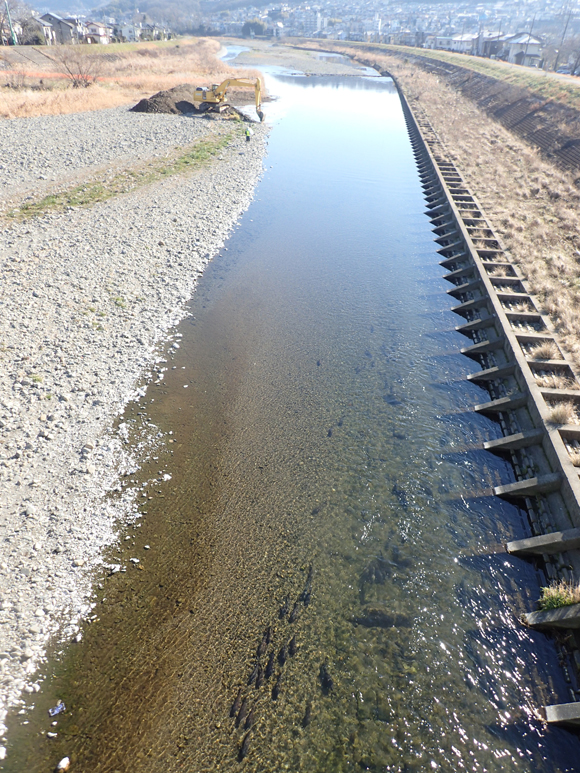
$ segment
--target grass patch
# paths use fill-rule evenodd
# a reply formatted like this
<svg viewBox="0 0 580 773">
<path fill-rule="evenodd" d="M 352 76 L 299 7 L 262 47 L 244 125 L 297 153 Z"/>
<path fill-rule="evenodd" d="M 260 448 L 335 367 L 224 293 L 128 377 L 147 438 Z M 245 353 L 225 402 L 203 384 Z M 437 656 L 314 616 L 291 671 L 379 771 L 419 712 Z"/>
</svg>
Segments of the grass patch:
<svg viewBox="0 0 580 773">
<path fill-rule="evenodd" d="M 545 375 L 540 375 L 536 376 L 536 382 L 540 387 L 550 389 L 578 389 L 578 384 L 573 379 L 557 374 L 549 374 Z"/>
<path fill-rule="evenodd" d="M 580 584 L 575 584 L 565 581 L 560 581 L 549 586 L 541 588 L 541 596 L 538 602 L 539 609 L 544 610 L 556 609 L 578 603 L 580 603 Z"/>
<path fill-rule="evenodd" d="M 199 141 L 186 149 L 180 149 L 173 158 L 150 163 L 146 166 L 141 168 L 122 170 L 100 182 L 86 183 L 64 191 L 48 195 L 37 201 L 27 202 L 5 214 L 9 219 L 25 220 L 51 213 L 63 212 L 70 208 L 86 207 L 135 190 L 141 187 L 178 174 L 182 174 L 202 167 L 227 146 L 241 130 L 237 127 L 223 136 Z"/>
<path fill-rule="evenodd" d="M 561 359 L 561 355 L 555 342 L 551 341 L 546 341 L 528 349 L 528 356 L 533 359 L 538 360 L 550 360 Z"/>
<path fill-rule="evenodd" d="M 87 88 L 72 88 L 55 54 L 64 52 L 75 57 L 79 54 L 78 46 L 58 46 L 58 50 L 44 47 L 42 73 L 31 61 L 27 68 L 19 64 L 10 47 L 4 47 L 2 55 L 5 62 L 8 87 L 0 86 L 0 119 L 38 115 L 63 114 L 108 108 L 137 102 L 141 99 L 161 90 L 171 88 L 185 82 L 197 87 L 219 82 L 228 77 L 258 77 L 259 73 L 253 70 L 235 70 L 219 59 L 221 41 L 210 38 L 191 38 L 179 40 L 83 46 L 83 54 L 90 57 L 97 67 L 98 81 Z"/>
<path fill-rule="evenodd" d="M 551 424 L 558 425 L 573 423 L 577 420 L 577 416 L 574 403 L 571 401 L 562 401 L 553 406 L 550 411 L 548 418 L 548 420 Z"/>
</svg>

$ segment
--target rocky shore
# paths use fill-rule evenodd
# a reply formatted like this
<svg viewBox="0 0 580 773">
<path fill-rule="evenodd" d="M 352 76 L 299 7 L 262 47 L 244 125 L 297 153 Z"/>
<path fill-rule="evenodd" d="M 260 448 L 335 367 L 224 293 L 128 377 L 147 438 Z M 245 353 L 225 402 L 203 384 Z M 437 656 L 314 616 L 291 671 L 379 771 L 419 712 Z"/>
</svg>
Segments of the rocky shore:
<svg viewBox="0 0 580 773">
<path fill-rule="evenodd" d="M 131 490 L 113 499 L 106 494 L 121 489 L 121 476 L 134 468 L 123 425 L 114 427 L 127 402 L 144 392 L 147 382 L 165 367 L 163 353 L 171 342 L 173 327 L 184 317 L 198 277 L 249 204 L 262 169 L 268 129 L 256 125 L 250 144 L 240 134 L 210 162 L 196 171 L 174 176 L 90 207 L 51 212 L 22 221 L 7 218 L 5 212 L 27 197 L 38 199 L 53 189 L 142 163 L 201 139 L 219 137 L 233 129 L 230 122 L 167 115 L 130 113 L 125 107 L 98 112 L 0 122 L 0 145 L 16 163 L 0 168 L 1 241 L 0 254 L 0 735 L 5 733 L 6 712 L 39 688 L 39 668 L 49 643 L 76 636 L 79 620 L 91 614 L 90 591 L 103 551 L 135 516 L 138 491 Z"/>
</svg>

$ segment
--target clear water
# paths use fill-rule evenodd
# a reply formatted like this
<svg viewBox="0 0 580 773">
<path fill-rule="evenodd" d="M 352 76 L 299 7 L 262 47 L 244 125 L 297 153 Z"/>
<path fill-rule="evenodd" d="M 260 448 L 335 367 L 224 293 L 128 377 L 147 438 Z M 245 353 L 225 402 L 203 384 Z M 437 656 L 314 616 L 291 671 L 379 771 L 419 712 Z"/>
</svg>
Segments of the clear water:
<svg viewBox="0 0 580 773">
<path fill-rule="evenodd" d="M 272 128 L 264 178 L 238 230 L 201 280 L 175 365 L 147 408 L 155 421 L 176 431 L 171 487 L 163 501 L 151 502 L 140 538 L 151 543 L 144 571 L 110 581 L 106 593 L 111 610 L 93 625 L 57 693 L 74 707 L 72 720 L 63 719 L 62 754 L 72 750 L 81 769 L 159 771 L 353 771 L 574 771 L 580 748 L 576 736 L 541 724 L 540 706 L 569 699 L 552 641 L 516 622 L 540 594 L 532 567 L 503 553 L 502 543 L 528 533 L 520 511 L 488 495 L 492 485 L 513 480 L 508 466 L 475 447 L 498 432 L 494 424 L 469 410 L 487 396 L 463 377 L 478 366 L 457 353 L 466 340 L 459 336 L 428 221 L 398 97 L 389 79 L 269 76 L 269 88 L 280 100 L 267 105 Z M 273 676 L 258 688 L 247 683 L 267 626 L 273 627 L 260 665 L 296 637 L 296 655 L 274 660 Z M 228 714 L 239 689 L 255 719 L 249 736 Z"/>
</svg>

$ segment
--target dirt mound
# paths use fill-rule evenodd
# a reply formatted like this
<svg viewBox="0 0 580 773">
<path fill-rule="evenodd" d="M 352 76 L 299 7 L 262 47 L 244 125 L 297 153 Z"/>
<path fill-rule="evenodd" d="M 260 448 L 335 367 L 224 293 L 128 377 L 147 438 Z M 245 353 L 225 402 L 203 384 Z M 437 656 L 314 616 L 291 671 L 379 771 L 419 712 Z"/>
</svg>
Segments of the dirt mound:
<svg viewBox="0 0 580 773">
<path fill-rule="evenodd" d="M 188 84 L 182 84 L 166 91 L 161 91 L 148 98 L 143 99 L 131 109 L 136 112 L 151 113 L 179 114 L 177 115 L 189 114 L 197 111 L 193 103 L 195 86 Z"/>
</svg>

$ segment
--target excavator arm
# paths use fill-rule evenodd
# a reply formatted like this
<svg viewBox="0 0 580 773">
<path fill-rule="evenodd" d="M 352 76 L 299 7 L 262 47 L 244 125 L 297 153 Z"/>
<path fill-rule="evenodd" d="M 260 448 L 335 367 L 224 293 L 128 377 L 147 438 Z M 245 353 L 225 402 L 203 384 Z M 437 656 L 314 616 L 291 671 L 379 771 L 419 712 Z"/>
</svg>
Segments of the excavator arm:
<svg viewBox="0 0 580 773">
<path fill-rule="evenodd" d="M 254 86 L 255 93 L 256 111 L 261 121 L 264 121 L 264 115 L 261 109 L 261 84 L 259 78 L 253 79 L 240 78 L 238 79 L 227 79 L 220 84 L 212 86 L 212 88 L 207 90 L 199 88 L 195 91 L 194 100 L 212 105 L 218 105 L 224 102 L 228 88 L 238 86 L 246 87 L 247 86 Z"/>
</svg>

